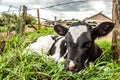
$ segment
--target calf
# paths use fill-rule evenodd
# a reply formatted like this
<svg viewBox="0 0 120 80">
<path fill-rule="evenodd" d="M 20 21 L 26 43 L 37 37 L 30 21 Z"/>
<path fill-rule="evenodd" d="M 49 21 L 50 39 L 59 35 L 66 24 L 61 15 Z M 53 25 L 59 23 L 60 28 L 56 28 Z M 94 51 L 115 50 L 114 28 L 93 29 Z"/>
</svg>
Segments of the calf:
<svg viewBox="0 0 120 80">
<path fill-rule="evenodd" d="M 54 26 L 54 30 L 60 35 L 65 37 L 65 40 L 64 38 L 67 48 L 68 52 L 67 56 L 67 60 L 65 64 L 65 69 L 69 71 L 76 72 L 80 71 L 84 66 L 85 61 L 87 60 L 89 64 L 90 61 L 94 61 L 102 54 L 102 50 L 100 48 L 94 41 L 97 37 L 105 36 L 106 35 L 113 29 L 114 25 L 112 22 L 104 22 L 100 24 L 95 28 L 92 28 L 91 26 L 84 22 L 76 22 L 78 23 L 73 23 L 70 27 L 69 29 L 64 27 L 65 26 L 59 25 L 60 24 Z"/>
</svg>

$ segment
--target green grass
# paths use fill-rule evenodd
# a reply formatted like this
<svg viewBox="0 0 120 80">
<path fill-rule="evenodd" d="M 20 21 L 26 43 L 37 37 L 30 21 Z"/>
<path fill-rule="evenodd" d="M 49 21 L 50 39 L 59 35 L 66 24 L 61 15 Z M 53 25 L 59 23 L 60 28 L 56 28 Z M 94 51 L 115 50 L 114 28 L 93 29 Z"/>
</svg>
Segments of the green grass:
<svg viewBox="0 0 120 80">
<path fill-rule="evenodd" d="M 23 50 L 31 41 L 39 36 L 51 34 L 55 34 L 52 28 L 41 28 L 41 30 L 39 30 L 33 33 L 28 33 L 23 36 L 16 35 L 10 40 L 6 41 L 6 43 L 3 54 L 0 57 L 0 80 L 119 80 L 120 78 L 120 65 L 118 64 L 113 60 L 111 48 L 112 46 L 111 42 L 106 41 L 98 42 L 98 41 L 96 42 L 103 50 L 104 51 L 100 58 L 96 60 L 96 64 L 94 65 L 90 65 L 90 66 L 85 68 L 78 73 L 72 73 L 64 70 L 64 62 L 57 64 L 54 61 L 54 60 L 48 58 L 45 54 L 41 55 L 36 54 L 28 55 L 22 55 L 22 52 Z M 99 66 L 102 64 L 104 64 L 104 66 Z"/>
</svg>

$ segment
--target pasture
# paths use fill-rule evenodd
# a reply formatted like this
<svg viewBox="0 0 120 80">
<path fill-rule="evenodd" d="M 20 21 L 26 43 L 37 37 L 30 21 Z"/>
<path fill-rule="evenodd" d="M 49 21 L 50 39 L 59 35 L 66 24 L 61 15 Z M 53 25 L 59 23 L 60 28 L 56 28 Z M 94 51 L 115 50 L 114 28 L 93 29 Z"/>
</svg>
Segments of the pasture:
<svg viewBox="0 0 120 80">
<path fill-rule="evenodd" d="M 41 29 L 36 31 L 32 33 L 27 33 L 22 36 L 18 35 L 14 35 L 12 38 L 12 39 L 6 41 L 5 44 L 5 46 L 2 55 L 0 55 L 0 80 L 119 80 L 120 78 L 120 65 L 116 63 L 117 62 L 113 60 L 112 53 L 112 49 L 111 51 L 112 46 L 111 42 L 107 41 L 96 41 L 96 42 L 103 50 L 104 51 L 101 57 L 96 60 L 94 65 L 92 64 L 88 67 L 85 68 L 78 73 L 72 73 L 64 70 L 64 62 L 62 62 L 58 64 L 55 63 L 54 60 L 50 59 L 43 53 L 43 55 L 34 54 L 30 55 L 22 55 L 22 52 L 25 47 L 31 42 L 38 37 L 43 35 L 54 34 L 56 35 L 52 28 L 45 27 L 41 27 Z M 100 66 L 101 65 L 103 66 Z"/>
</svg>

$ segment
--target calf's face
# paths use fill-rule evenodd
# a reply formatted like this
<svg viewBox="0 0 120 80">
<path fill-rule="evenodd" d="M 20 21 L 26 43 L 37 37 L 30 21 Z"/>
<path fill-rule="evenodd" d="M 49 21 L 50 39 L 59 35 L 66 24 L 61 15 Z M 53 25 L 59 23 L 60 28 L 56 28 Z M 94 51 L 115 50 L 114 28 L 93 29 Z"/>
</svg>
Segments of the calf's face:
<svg viewBox="0 0 120 80">
<path fill-rule="evenodd" d="M 65 39 L 67 47 L 68 53 L 67 57 L 67 61 L 65 65 L 65 69 L 66 69 L 73 72 L 77 72 L 81 70 L 84 66 L 84 63 L 89 56 L 92 55 L 93 51 L 91 50 L 93 46 L 94 42 L 94 40 L 96 37 L 103 36 L 107 34 L 113 29 L 114 25 L 113 23 L 109 22 L 104 22 L 99 25 L 95 28 L 94 29 L 90 26 L 87 24 L 83 22 L 76 22 L 78 23 L 73 23 L 70 27 L 69 29 L 64 27 L 64 26 L 59 25 L 55 25 L 54 28 L 54 29 L 59 35 L 64 36 L 65 36 Z"/>
<path fill-rule="evenodd" d="M 91 28 L 87 25 L 79 25 L 77 26 L 73 26 L 69 28 L 68 32 L 65 37 L 66 42 L 68 51 L 67 62 L 65 66 L 67 67 L 64 67 L 68 70 L 72 71 L 75 70 L 73 71 L 78 71 L 78 70 L 83 68 L 84 64 L 83 66 L 85 60 L 86 60 L 89 55 L 90 47 L 91 47 L 93 42 L 92 43 L 91 30 L 88 28 Z"/>
</svg>

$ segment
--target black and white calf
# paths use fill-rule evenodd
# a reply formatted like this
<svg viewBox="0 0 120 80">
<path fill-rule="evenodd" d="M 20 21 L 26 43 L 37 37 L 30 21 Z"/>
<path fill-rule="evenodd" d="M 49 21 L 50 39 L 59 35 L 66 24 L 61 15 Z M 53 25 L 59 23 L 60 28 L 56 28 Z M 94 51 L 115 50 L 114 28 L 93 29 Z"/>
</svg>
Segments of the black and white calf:
<svg viewBox="0 0 120 80">
<path fill-rule="evenodd" d="M 76 22 L 78 23 L 74 23 L 69 27 L 71 28 L 67 28 L 63 26 L 59 25 L 55 25 L 54 28 L 54 29 L 60 36 L 57 37 L 53 35 L 42 36 L 40 37 L 34 42 L 27 47 L 26 50 L 31 53 L 36 52 L 39 54 L 44 53 L 46 53 L 57 61 L 60 62 L 65 58 L 67 59 L 67 62 L 65 64 L 65 69 L 73 72 L 77 72 L 81 70 L 84 66 L 85 61 L 87 60 L 89 64 L 89 62 L 94 61 L 102 54 L 102 50 L 98 47 L 98 45 L 94 43 L 94 40 L 98 37 L 107 35 L 113 29 L 114 25 L 112 22 L 104 22 L 99 25 L 95 28 L 93 28 L 89 25 L 83 22 Z"/>
<path fill-rule="evenodd" d="M 59 25 L 60 24 L 54 26 L 54 30 L 60 35 L 65 37 L 65 40 L 64 38 L 67 47 L 68 55 L 67 53 L 67 58 L 66 58 L 67 60 L 65 64 L 65 69 L 73 72 L 77 72 L 81 70 L 84 66 L 85 61 L 86 61 L 87 59 L 88 63 L 92 61 L 94 61 L 102 54 L 102 50 L 100 48 L 97 44 L 95 44 L 94 40 L 98 37 L 104 36 L 108 34 L 114 27 L 114 24 L 111 22 L 104 22 L 100 24 L 95 28 L 93 28 L 89 25 L 84 22 L 76 22 L 78 23 L 73 23 L 70 27 L 69 29 L 64 27 L 65 26 Z"/>
</svg>

